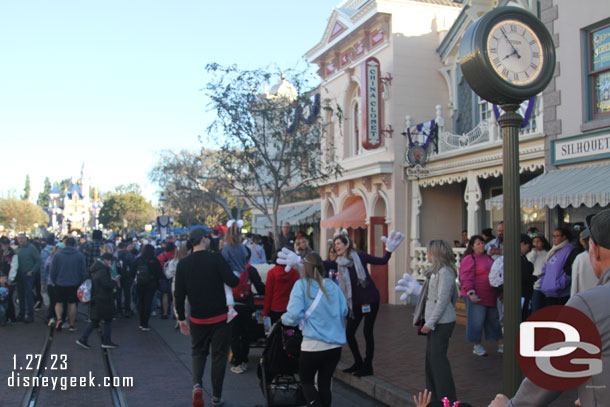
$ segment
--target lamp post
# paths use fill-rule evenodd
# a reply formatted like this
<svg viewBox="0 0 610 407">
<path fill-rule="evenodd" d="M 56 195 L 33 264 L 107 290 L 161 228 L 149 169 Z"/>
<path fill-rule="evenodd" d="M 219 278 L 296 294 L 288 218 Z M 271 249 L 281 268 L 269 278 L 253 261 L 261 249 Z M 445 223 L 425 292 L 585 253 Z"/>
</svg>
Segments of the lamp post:
<svg viewBox="0 0 610 407">
<path fill-rule="evenodd" d="M 519 171 L 519 129 L 523 119 L 517 112 L 520 103 L 542 92 L 553 77 L 555 66 L 555 50 L 552 36 L 544 25 L 536 16 L 521 8 L 515 7 L 498 7 L 473 22 L 464 33 L 460 45 L 460 66 L 464 77 L 474 92 L 487 101 L 502 106 L 504 112 L 498 120 L 502 129 L 503 145 L 504 243 L 504 335 L 505 341 L 503 360 L 503 392 L 511 397 L 518 390 L 521 374 L 516 358 L 517 336 L 521 320 L 520 259 L 520 194 Z"/>
</svg>

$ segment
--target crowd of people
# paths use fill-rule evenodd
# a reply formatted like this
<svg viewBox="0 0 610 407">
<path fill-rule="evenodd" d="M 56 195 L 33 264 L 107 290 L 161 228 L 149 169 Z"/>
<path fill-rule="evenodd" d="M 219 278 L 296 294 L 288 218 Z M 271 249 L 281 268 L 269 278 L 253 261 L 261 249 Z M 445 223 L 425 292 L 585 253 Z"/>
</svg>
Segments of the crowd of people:
<svg viewBox="0 0 610 407">
<path fill-rule="evenodd" d="M 343 371 L 359 377 L 373 375 L 373 361 L 375 350 L 374 327 L 380 304 L 380 295 L 367 266 L 386 264 L 405 236 L 394 231 L 384 240 L 386 251 L 382 258 L 357 250 L 345 230 L 330 239 L 326 261 L 312 250 L 306 236 L 291 235 L 289 223 L 282 225 L 278 253 L 270 253 L 260 236 L 242 236 L 240 222 L 230 221 L 224 239 L 214 232 L 200 228 L 192 229 L 187 240 L 166 240 L 157 245 L 134 239 L 106 241 L 100 231 L 94 231 L 91 238 L 67 236 L 59 241 L 53 234 L 42 240 L 20 235 L 13 241 L 3 235 L 0 239 L 0 322 L 33 322 L 34 311 L 45 305 L 48 324 L 58 330 L 78 331 L 77 318 L 78 289 L 87 279 L 91 280 L 91 299 L 87 325 L 77 341 L 78 346 L 89 349 L 88 337 L 97 326 L 103 325 L 102 348 L 114 348 L 111 326 L 114 318 L 131 318 L 137 310 L 140 331 L 148 331 L 151 314 L 159 312 L 161 319 L 174 318 L 181 332 L 192 337 L 193 407 L 203 406 L 202 378 L 208 353 L 212 355 L 212 405 L 223 405 L 222 390 L 228 354 L 232 351 L 230 372 L 241 374 L 248 370 L 252 316 L 255 309 L 253 288 L 264 297 L 262 316 L 266 333 L 279 321 L 286 326 L 298 326 L 303 333 L 299 361 L 299 375 L 306 400 L 312 405 L 331 406 L 331 378 L 340 359 L 343 346 L 346 342 L 355 362 Z M 467 311 L 466 340 L 473 344 L 473 355 L 488 355 L 481 338 L 497 342 L 497 352 L 503 353 L 502 314 L 503 258 L 504 236 L 501 222 L 494 237 L 491 230 L 469 237 L 458 268 L 450 244 L 439 239 L 428 242 L 427 253 L 431 266 L 425 273 L 423 286 L 407 273 L 398 283 L 397 290 L 418 296 L 414 322 L 419 334 L 427 336 L 425 371 L 427 391 L 415 401 L 423 406 L 431 400 L 457 400 L 456 389 L 447 352 L 456 321 L 455 305 L 460 296 L 464 299 Z M 521 263 L 522 319 L 545 306 L 587 301 L 587 293 L 607 279 L 609 210 L 601 212 L 606 229 L 584 226 L 577 239 L 572 239 L 571 231 L 560 227 L 553 230 L 552 247 L 543 235 L 533 230 L 521 235 Z M 269 261 L 275 262 L 263 281 L 256 266 Z M 355 334 L 362 322 L 365 344 L 363 357 Z M 499 396 L 494 407 L 504 400 Z"/>
</svg>

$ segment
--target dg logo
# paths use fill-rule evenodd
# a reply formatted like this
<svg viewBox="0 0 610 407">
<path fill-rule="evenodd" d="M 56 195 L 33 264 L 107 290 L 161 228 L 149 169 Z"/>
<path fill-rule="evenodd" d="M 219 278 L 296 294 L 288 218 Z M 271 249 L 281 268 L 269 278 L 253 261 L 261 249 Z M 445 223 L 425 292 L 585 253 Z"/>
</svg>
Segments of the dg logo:
<svg viewBox="0 0 610 407">
<path fill-rule="evenodd" d="M 566 306 L 549 306 L 538 311 L 530 316 L 526 322 L 521 323 L 516 348 L 518 362 L 525 376 L 537 385 L 548 390 L 563 391 L 575 388 L 586 382 L 589 378 L 602 372 L 601 349 L 601 337 L 593 321 L 580 311 L 574 308 Z"/>
</svg>

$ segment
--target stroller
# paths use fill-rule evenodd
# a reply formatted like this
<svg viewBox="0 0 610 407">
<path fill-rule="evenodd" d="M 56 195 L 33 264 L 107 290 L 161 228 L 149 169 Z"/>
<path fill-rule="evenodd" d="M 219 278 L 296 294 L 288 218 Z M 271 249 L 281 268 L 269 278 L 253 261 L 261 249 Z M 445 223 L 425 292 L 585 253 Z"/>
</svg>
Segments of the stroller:
<svg viewBox="0 0 610 407">
<path fill-rule="evenodd" d="M 300 348 L 302 340 L 302 334 L 298 328 L 285 326 L 279 320 L 273 326 L 266 342 L 265 348 L 257 369 L 260 384 L 265 400 L 265 407 L 278 406 L 302 406 L 306 405 L 300 381 L 297 377 L 299 362 Z"/>
</svg>

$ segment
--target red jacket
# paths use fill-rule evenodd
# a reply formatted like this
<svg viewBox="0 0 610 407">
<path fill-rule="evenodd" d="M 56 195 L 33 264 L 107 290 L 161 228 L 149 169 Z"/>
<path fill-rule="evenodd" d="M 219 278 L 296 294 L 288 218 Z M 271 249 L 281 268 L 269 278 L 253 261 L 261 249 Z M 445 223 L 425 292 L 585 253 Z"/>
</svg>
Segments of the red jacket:
<svg viewBox="0 0 610 407">
<path fill-rule="evenodd" d="M 175 256 L 175 251 L 170 251 L 172 252 L 164 252 L 160 254 L 157 258 L 159 262 L 160 262 L 163 269 L 164 269 L 165 263 L 172 260 Z"/>
<path fill-rule="evenodd" d="M 269 316 L 270 311 L 285 311 L 289 302 L 290 294 L 294 284 L 300 277 L 299 272 L 293 268 L 289 272 L 285 272 L 285 267 L 283 266 L 277 265 L 268 271 L 265 289 L 265 300 L 264 304 L 263 317 Z"/>
</svg>

